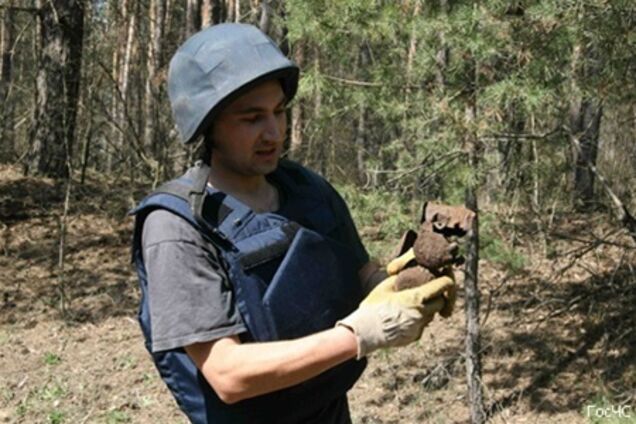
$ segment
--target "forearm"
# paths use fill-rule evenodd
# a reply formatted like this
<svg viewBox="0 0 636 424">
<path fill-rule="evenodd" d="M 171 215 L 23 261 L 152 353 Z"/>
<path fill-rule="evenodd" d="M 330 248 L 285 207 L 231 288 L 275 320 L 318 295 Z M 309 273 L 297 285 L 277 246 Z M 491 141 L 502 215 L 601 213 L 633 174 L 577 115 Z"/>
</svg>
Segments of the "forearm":
<svg viewBox="0 0 636 424">
<path fill-rule="evenodd" d="M 339 326 L 322 332 L 295 340 L 263 343 L 240 343 L 237 338 L 224 338 L 214 342 L 198 344 L 186 347 L 187 352 L 223 401 L 230 403 L 289 387 L 311 378 L 351 358 L 355 358 L 358 353 L 358 344 L 355 335 L 345 327 Z M 375 262 L 369 262 L 360 270 L 359 277 L 365 293 L 369 291 L 387 275 Z"/>
<path fill-rule="evenodd" d="M 223 401 L 231 403 L 292 386 L 315 376 L 347 360 L 355 357 L 357 353 L 356 339 L 352 332 L 343 327 L 336 327 L 322 332 L 295 340 L 260 343 L 251 343 L 241 344 L 234 338 L 224 338 L 215 342 L 190 346 L 185 348 Z"/>
</svg>

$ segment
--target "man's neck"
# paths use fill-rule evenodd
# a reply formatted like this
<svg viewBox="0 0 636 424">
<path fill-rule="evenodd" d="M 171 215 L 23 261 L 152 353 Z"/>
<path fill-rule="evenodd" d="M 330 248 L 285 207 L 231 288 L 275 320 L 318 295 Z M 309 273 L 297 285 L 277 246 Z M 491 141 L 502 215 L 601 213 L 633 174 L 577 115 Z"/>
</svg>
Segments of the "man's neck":
<svg viewBox="0 0 636 424">
<path fill-rule="evenodd" d="M 259 193 L 267 183 L 265 176 L 261 175 L 250 176 L 244 175 L 239 175 L 234 173 L 226 172 L 221 167 L 215 166 L 211 166 L 208 181 L 210 184 L 219 190 L 232 195 L 242 194 L 243 195 L 253 195 Z"/>
<path fill-rule="evenodd" d="M 236 198 L 257 212 L 270 212 L 278 209 L 278 194 L 276 188 L 268 182 L 264 175 L 247 176 L 228 173 L 221 168 L 212 166 L 210 172 L 208 179 L 208 183 L 216 189 L 232 196 Z"/>
</svg>

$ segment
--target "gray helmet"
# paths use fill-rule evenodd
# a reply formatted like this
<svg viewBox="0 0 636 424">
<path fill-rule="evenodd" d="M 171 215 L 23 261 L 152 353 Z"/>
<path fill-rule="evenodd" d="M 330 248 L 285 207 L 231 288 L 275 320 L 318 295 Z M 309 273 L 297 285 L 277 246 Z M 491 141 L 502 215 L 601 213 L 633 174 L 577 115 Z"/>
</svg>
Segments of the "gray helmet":
<svg viewBox="0 0 636 424">
<path fill-rule="evenodd" d="M 195 140 L 210 124 L 222 106 L 248 88 L 261 81 L 279 78 L 288 101 L 292 99 L 297 90 L 299 69 L 293 62 L 286 58 L 274 42 L 257 28 L 251 25 L 230 23 L 215 25 L 198 32 L 187 40 L 175 53 L 170 63 L 168 78 L 168 91 L 174 119 L 183 143 L 187 144 Z"/>
</svg>

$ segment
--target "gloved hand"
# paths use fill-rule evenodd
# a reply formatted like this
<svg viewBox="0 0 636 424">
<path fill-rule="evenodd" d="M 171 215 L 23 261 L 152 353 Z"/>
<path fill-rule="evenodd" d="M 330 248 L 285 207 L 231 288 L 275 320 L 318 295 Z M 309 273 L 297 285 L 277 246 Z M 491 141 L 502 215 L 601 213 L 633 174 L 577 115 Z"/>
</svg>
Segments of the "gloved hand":
<svg viewBox="0 0 636 424">
<path fill-rule="evenodd" d="M 407 266 L 410 262 L 416 258 L 413 247 L 400 256 L 392 260 L 386 267 L 387 273 L 390 277 L 396 275 Z M 457 288 L 456 284 L 452 284 L 443 294 L 445 301 L 444 306 L 440 312 L 441 317 L 447 318 L 451 316 L 455 305 L 457 293 Z M 454 277 L 451 268 L 448 267 L 444 269 L 444 275 L 454 280 Z"/>
<path fill-rule="evenodd" d="M 395 276 L 391 276 L 379 284 L 362 302 L 357 310 L 337 323 L 351 329 L 356 336 L 358 347 L 358 360 L 379 348 L 403 346 L 419 339 L 424 328 L 433 318 L 434 314 L 444 308 L 445 303 L 442 294 L 455 284 L 450 277 L 441 277 L 415 288 L 398 291 L 394 291 Z"/>
<path fill-rule="evenodd" d="M 389 302 L 396 303 L 406 307 L 417 307 L 426 302 L 442 296 L 448 290 L 455 285 L 453 280 L 448 276 L 444 276 L 437 278 L 419 286 L 399 291 L 395 291 L 395 281 L 398 276 L 392 275 L 387 278 L 375 287 L 367 297 L 361 302 L 360 306 Z"/>
</svg>

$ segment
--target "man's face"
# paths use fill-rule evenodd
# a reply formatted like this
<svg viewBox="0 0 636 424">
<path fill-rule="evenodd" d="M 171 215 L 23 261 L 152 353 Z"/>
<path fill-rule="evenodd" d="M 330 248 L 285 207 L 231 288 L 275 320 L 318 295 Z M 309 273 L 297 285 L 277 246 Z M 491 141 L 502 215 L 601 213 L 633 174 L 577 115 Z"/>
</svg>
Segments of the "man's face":
<svg viewBox="0 0 636 424">
<path fill-rule="evenodd" d="M 213 142 L 211 164 L 217 170 L 238 177 L 251 177 L 265 175 L 275 170 L 282 151 L 286 127 L 285 96 L 280 84 L 277 80 L 270 80 L 256 86 L 240 96 L 223 109 L 214 121 L 212 132 L 212 138 Z"/>
</svg>

